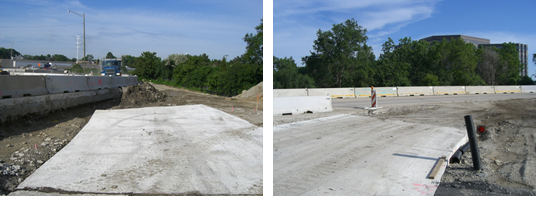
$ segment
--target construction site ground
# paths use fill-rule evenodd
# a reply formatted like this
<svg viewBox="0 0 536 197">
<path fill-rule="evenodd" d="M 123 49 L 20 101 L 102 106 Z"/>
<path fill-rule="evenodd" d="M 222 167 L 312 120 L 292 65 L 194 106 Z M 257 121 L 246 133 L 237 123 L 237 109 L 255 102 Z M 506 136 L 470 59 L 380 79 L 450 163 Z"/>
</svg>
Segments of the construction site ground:
<svg viewBox="0 0 536 197">
<path fill-rule="evenodd" d="M 236 97 L 231 98 L 212 95 L 184 89 L 155 84 L 145 83 L 141 85 L 123 88 L 123 97 L 79 106 L 46 114 L 36 115 L 31 114 L 15 121 L 7 122 L 0 125 L 0 195 L 8 195 L 23 181 L 37 169 L 69 143 L 88 122 L 96 109 L 122 109 L 161 106 L 173 106 L 202 104 L 225 112 L 245 120 L 254 125 L 262 127 L 263 114 L 262 107 L 262 83 Z"/>
<path fill-rule="evenodd" d="M 331 117 L 343 114 L 363 116 L 370 116 L 384 122 L 399 121 L 436 127 L 448 127 L 465 131 L 464 115 L 472 115 L 475 125 L 486 125 L 488 132 L 478 137 L 478 142 L 483 169 L 479 171 L 473 170 L 472 159 L 470 151 L 462 156 L 461 163 L 448 164 L 434 195 L 536 195 L 536 97 L 531 98 L 498 100 L 470 100 L 450 102 L 423 102 L 419 104 L 391 104 L 376 111 L 373 115 L 369 115 L 367 110 L 357 107 L 353 109 L 345 108 L 335 108 L 333 112 L 308 114 L 288 116 L 274 116 L 274 125 L 281 125 L 300 121 Z M 279 154 L 280 150 L 276 150 L 276 143 L 274 149 L 275 154 Z M 274 144 L 279 139 L 274 135 Z M 332 188 L 328 193 L 341 188 Z M 356 122 L 356 129 L 361 124 Z M 278 193 L 274 189 L 274 194 Z"/>
</svg>

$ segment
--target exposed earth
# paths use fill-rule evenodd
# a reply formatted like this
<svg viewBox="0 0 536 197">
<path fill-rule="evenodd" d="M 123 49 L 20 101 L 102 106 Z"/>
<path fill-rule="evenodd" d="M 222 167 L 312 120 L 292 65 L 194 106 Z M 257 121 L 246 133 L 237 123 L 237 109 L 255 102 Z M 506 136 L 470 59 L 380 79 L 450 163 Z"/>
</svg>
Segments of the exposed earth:
<svg viewBox="0 0 536 197">
<path fill-rule="evenodd" d="M 479 171 L 473 170 L 472 159 L 470 152 L 464 154 L 460 163 L 450 163 L 442 177 L 440 185 L 434 195 L 446 195 L 450 196 L 459 195 L 536 195 L 536 98 L 529 99 L 514 99 L 504 100 L 431 103 L 414 105 L 391 105 L 377 111 L 371 116 L 384 120 L 388 119 L 429 125 L 450 127 L 465 130 L 464 115 L 472 115 L 475 125 L 486 125 L 488 132 L 478 137 L 478 143 L 483 170 Z M 274 125 L 343 114 L 355 114 L 368 116 L 367 111 L 363 109 L 334 109 L 334 112 L 308 114 L 289 116 L 274 116 Z"/>
<path fill-rule="evenodd" d="M 70 142 L 87 123 L 96 109 L 119 109 L 158 106 L 167 106 L 203 104 L 220 110 L 243 119 L 255 125 L 262 127 L 263 116 L 262 99 L 262 83 L 243 93 L 250 95 L 255 95 L 255 98 L 238 96 L 231 98 L 212 95 L 163 85 L 148 83 L 123 88 L 122 98 L 108 100 L 79 106 L 65 110 L 61 110 L 42 115 L 28 115 L 18 120 L 4 123 L 0 125 L 0 195 L 7 195 L 11 192 L 27 177 Z M 259 92 L 260 97 L 258 104 L 256 96 Z"/>
</svg>

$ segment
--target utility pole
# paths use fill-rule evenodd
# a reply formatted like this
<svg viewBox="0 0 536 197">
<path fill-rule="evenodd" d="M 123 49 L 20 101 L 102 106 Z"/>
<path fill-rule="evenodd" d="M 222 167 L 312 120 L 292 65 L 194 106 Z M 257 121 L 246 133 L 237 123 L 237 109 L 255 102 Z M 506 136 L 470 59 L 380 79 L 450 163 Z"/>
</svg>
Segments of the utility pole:
<svg viewBox="0 0 536 197">
<path fill-rule="evenodd" d="M 83 19 L 83 30 L 84 46 L 84 59 L 86 56 L 86 48 L 85 31 L 85 13 L 81 14 L 70 10 L 68 10 L 68 14 L 69 13 L 73 12 L 72 13 L 82 17 Z M 84 64 L 83 71 L 85 75 L 85 66 L 86 64 L 84 60 Z M 87 57 L 86 60 L 87 62 Z"/>
<path fill-rule="evenodd" d="M 10 51 L 10 56 L 11 62 L 11 66 L 14 67 L 13 64 L 13 59 L 12 52 L 13 46 L 12 48 L 13 44 L 17 41 L 15 41 L 11 44 Z"/>
<path fill-rule="evenodd" d="M 79 62 L 79 55 L 78 57 L 79 51 L 80 37 L 80 35 L 75 36 L 77 37 L 77 43 L 76 41 L 77 47 L 77 57 L 76 55 L 77 59 L 77 63 L 76 61 L 77 65 Z"/>
</svg>

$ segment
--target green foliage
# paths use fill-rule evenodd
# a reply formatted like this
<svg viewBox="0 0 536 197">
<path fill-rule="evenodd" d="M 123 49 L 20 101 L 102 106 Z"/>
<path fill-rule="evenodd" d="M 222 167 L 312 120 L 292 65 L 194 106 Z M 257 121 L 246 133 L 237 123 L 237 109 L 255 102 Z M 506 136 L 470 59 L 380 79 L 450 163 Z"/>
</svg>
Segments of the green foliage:
<svg viewBox="0 0 536 197">
<path fill-rule="evenodd" d="M 95 68 L 90 68 L 86 69 L 85 73 L 84 72 L 84 70 L 80 64 L 74 64 L 72 68 L 66 69 L 64 70 L 68 70 L 72 72 L 73 73 L 77 74 L 88 74 L 92 72 L 92 70 L 94 75 L 98 75 L 99 74 L 99 70 Z"/>
<path fill-rule="evenodd" d="M 129 55 L 124 55 L 120 58 L 122 59 L 122 64 L 123 66 L 127 66 L 135 68 L 135 64 L 137 57 L 136 57 Z"/>
<path fill-rule="evenodd" d="M 136 68 L 131 74 L 137 75 L 142 79 L 146 79 L 156 83 L 185 87 L 194 90 L 229 96 L 234 96 L 252 87 L 262 81 L 262 23 L 256 27 L 257 34 L 246 34 L 243 40 L 247 42 L 246 53 L 228 62 L 225 57 L 221 60 L 210 60 L 207 54 L 196 55 L 172 54 L 163 60 L 156 56 L 156 52 L 144 52 L 140 57 L 122 56 L 123 65 Z M 126 68 L 121 69 L 126 70 Z"/>
<path fill-rule="evenodd" d="M 157 77 L 156 72 L 157 74 L 157 68 L 161 63 L 161 58 L 156 56 L 156 52 L 151 52 L 147 51 L 142 53 L 140 57 L 136 58 L 137 60 L 134 64 L 136 69 L 133 72 L 134 75 L 138 75 L 142 78 L 151 79 L 156 79 Z"/>
<path fill-rule="evenodd" d="M 14 55 L 12 56 L 15 57 L 22 54 L 19 53 L 19 52 L 14 49 L 8 48 L 0 47 L 0 59 L 11 59 L 10 56 L 10 55 Z"/>
<path fill-rule="evenodd" d="M 256 71 L 260 70 L 260 66 L 256 65 L 239 63 L 235 63 L 226 71 L 220 74 L 218 81 L 219 86 L 216 90 L 219 94 L 231 96 L 239 94 L 244 90 L 248 89 L 259 83 L 260 81 L 256 76 Z"/>
<path fill-rule="evenodd" d="M 243 39 L 247 44 L 246 48 L 246 52 L 243 56 L 244 60 L 249 64 L 263 65 L 263 21 L 261 18 L 261 23 L 260 25 L 255 27 L 256 31 L 258 32 L 254 35 L 250 33 L 245 35 Z M 261 73 L 262 71 L 262 65 L 261 67 Z"/>
<path fill-rule="evenodd" d="M 79 60 L 84 61 L 90 61 L 94 60 L 94 56 L 91 54 L 87 54 L 86 56 Z"/>
<path fill-rule="evenodd" d="M 522 68 L 522 65 L 519 60 L 518 55 L 515 44 L 510 42 L 511 43 L 503 43 L 503 47 L 499 50 L 500 56 L 501 65 L 497 72 L 499 73 L 497 85 L 516 85 L 521 78 L 519 74 Z"/>
<path fill-rule="evenodd" d="M 518 84 L 519 85 L 533 85 L 536 83 L 528 76 L 523 76 L 520 80 Z"/>
<path fill-rule="evenodd" d="M 299 69 L 296 64 L 292 57 L 287 59 L 286 57 L 282 59 L 278 58 L 274 56 L 273 59 L 273 88 L 276 89 L 299 88 L 314 88 L 314 83 L 313 79 L 308 76 L 309 75 L 299 73 Z"/>
<path fill-rule="evenodd" d="M 111 53 L 113 52 L 108 52 L 105 58 L 117 58 Z"/>
<path fill-rule="evenodd" d="M 336 87 L 360 85 L 369 85 L 373 82 L 371 77 L 373 73 L 371 73 L 375 58 L 372 52 L 372 48 L 366 44 L 367 39 L 366 32 L 368 31 L 361 26 L 353 19 L 347 20 L 343 23 L 333 25 L 332 29 L 327 31 L 318 30 L 317 35 L 318 38 L 314 41 L 313 50 L 310 55 L 302 58 L 306 65 L 306 72 L 315 79 L 315 83 L 321 87 Z"/>
<path fill-rule="evenodd" d="M 427 86 L 439 86 L 438 76 L 432 74 L 428 74 L 422 79 L 422 83 L 426 85 Z"/>
</svg>

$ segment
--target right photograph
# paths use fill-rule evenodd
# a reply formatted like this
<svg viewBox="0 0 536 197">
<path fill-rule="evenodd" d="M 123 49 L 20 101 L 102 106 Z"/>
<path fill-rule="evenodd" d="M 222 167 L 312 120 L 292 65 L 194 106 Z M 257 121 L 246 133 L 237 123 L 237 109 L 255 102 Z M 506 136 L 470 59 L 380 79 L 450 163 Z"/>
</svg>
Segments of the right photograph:
<svg viewBox="0 0 536 197">
<path fill-rule="evenodd" d="M 536 91 L 535 78 L 536 50 L 528 48 L 536 45 L 536 27 L 525 23 L 536 3 L 532 1 L 411 1 L 323 1 L 273 0 L 273 195 L 278 196 L 397 196 L 520 195 L 536 195 L 536 151 Z"/>
</svg>

